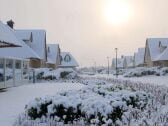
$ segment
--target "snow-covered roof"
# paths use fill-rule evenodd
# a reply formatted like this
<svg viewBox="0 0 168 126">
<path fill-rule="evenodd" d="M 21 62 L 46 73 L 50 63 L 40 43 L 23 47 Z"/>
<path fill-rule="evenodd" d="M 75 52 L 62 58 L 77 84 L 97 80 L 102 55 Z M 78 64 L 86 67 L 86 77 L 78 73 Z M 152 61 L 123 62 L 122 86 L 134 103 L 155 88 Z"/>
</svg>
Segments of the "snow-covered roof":
<svg viewBox="0 0 168 126">
<path fill-rule="evenodd" d="M 151 58 L 152 61 L 155 61 L 161 53 L 159 48 L 159 44 L 161 44 L 163 46 L 168 46 L 168 38 L 149 38 L 148 37 L 147 42 L 148 45 Z"/>
<path fill-rule="evenodd" d="M 21 40 L 20 39 L 21 43 L 21 47 L 11 47 L 1 48 L 0 51 L 0 57 L 11 57 L 22 58 L 26 59 L 33 58 L 41 59 L 40 58 L 37 53 L 36 53 L 27 45 Z"/>
<path fill-rule="evenodd" d="M 16 36 L 22 40 L 30 40 L 32 32 L 30 31 L 25 32 L 18 30 L 15 31 Z"/>
<path fill-rule="evenodd" d="M 124 63 L 124 58 L 117 58 L 117 67 L 119 68 L 123 68 L 124 66 L 123 67 Z M 112 61 L 113 64 L 111 65 L 114 67 L 116 67 L 116 58 L 113 58 Z"/>
<path fill-rule="evenodd" d="M 155 61 L 163 61 L 168 60 L 168 46 L 164 51 L 164 52 L 159 55 L 155 58 Z"/>
<path fill-rule="evenodd" d="M 134 59 L 135 57 L 135 66 L 137 66 L 144 63 L 144 60 L 145 48 L 138 48 L 138 51 L 139 52 L 135 53 L 134 57 L 135 55 Z"/>
<path fill-rule="evenodd" d="M 58 66 L 63 67 L 78 67 L 79 66 L 77 62 L 73 56 L 68 52 L 61 52 L 61 65 Z"/>
<path fill-rule="evenodd" d="M 47 44 L 47 63 L 55 64 L 57 61 L 56 62 L 57 58 L 59 51 L 59 45 L 57 44 Z"/>
<path fill-rule="evenodd" d="M 0 21 L 0 40 L 1 46 L 6 46 L 4 47 L 9 46 L 21 46 L 21 43 L 20 42 L 15 35 L 13 29 L 12 29 L 8 26 L 4 24 Z"/>
<path fill-rule="evenodd" d="M 23 40 L 27 39 L 26 40 L 30 37 L 31 33 L 32 35 L 32 42 L 30 42 L 30 47 L 39 55 L 41 59 L 45 59 L 46 61 L 46 31 L 44 30 L 15 30 L 15 32 L 17 36 L 18 37 Z"/>
</svg>

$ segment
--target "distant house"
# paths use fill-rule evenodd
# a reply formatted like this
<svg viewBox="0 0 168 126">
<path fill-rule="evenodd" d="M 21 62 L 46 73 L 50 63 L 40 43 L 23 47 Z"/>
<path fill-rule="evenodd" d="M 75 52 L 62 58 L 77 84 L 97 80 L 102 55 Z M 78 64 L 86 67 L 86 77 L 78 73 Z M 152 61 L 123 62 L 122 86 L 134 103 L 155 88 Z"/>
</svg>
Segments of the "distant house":
<svg viewBox="0 0 168 126">
<path fill-rule="evenodd" d="M 58 44 L 47 44 L 47 67 L 53 68 L 57 68 L 60 64 L 61 63 L 60 58 L 60 49 Z"/>
<path fill-rule="evenodd" d="M 144 58 L 145 52 L 145 48 L 138 48 L 138 52 L 136 53 L 134 53 L 134 66 L 136 67 L 140 67 L 144 66 Z"/>
<path fill-rule="evenodd" d="M 30 65 L 31 63 L 32 67 L 37 68 L 42 67 L 46 67 L 47 58 L 47 54 L 46 39 L 46 31 L 44 30 L 15 30 L 15 32 L 16 36 L 27 44 L 40 58 L 41 59 L 36 59 L 30 60 Z"/>
<path fill-rule="evenodd" d="M 3 24 L 0 20 L 0 48 L 7 47 L 17 47 L 21 46 L 21 43 L 20 42 L 15 35 L 13 29 L 9 27 L 10 26 Z"/>
<path fill-rule="evenodd" d="M 145 51 L 145 55 L 144 59 L 145 65 L 150 67 L 153 66 L 168 66 L 168 38 L 148 38 L 146 41 Z"/>
<path fill-rule="evenodd" d="M 134 60 L 133 56 L 124 56 L 124 63 L 123 64 L 124 68 L 130 68 L 134 67 Z"/>
<path fill-rule="evenodd" d="M 58 66 L 61 68 L 75 68 L 79 66 L 77 62 L 73 56 L 68 52 L 61 52 L 61 58 L 60 56 L 61 60 L 61 64 Z"/>
<path fill-rule="evenodd" d="M 117 68 L 122 69 L 124 68 L 124 57 L 122 56 L 121 58 L 117 58 Z M 113 58 L 112 61 L 112 69 L 116 69 L 116 58 Z"/>
</svg>

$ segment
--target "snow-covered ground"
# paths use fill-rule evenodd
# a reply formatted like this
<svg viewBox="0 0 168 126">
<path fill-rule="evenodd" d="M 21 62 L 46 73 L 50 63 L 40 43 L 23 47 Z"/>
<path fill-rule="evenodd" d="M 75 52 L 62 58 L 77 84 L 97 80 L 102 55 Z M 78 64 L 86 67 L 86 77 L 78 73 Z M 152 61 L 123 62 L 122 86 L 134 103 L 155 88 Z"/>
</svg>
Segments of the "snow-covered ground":
<svg viewBox="0 0 168 126">
<path fill-rule="evenodd" d="M 39 83 L 35 84 L 30 84 L 17 87 L 9 88 L 5 91 L 0 91 L 0 125 L 3 126 L 12 126 L 12 125 L 19 114 L 23 112 L 26 104 L 32 100 L 37 97 L 44 97 L 47 95 L 53 95 L 57 93 L 58 92 L 70 90 L 77 90 L 81 88 L 82 88 L 83 85 L 78 83 Z"/>
<path fill-rule="evenodd" d="M 129 77 L 123 77 L 121 74 L 119 77 L 118 75 L 118 79 L 129 80 L 136 82 L 148 83 L 158 85 L 163 85 L 168 86 L 168 76 L 155 76 L 153 75 L 149 76 L 137 77 L 133 77 L 127 78 Z M 90 76 L 88 75 L 80 75 L 83 77 L 93 77 L 93 78 L 97 77 L 112 78 L 116 78 L 116 76 L 115 76 L 111 74 L 110 75 L 104 74 L 97 74 L 95 75 Z"/>
</svg>

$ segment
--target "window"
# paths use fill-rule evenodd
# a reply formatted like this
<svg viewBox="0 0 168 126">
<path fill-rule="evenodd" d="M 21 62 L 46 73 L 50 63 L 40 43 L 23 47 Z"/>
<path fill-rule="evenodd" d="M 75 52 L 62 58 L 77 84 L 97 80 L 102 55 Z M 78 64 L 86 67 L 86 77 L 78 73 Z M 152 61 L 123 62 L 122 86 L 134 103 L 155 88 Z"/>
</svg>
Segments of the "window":
<svg viewBox="0 0 168 126">
<path fill-rule="evenodd" d="M 65 54 L 64 61 L 66 62 L 70 62 L 71 61 L 71 57 L 67 54 L 66 56 Z"/>
</svg>

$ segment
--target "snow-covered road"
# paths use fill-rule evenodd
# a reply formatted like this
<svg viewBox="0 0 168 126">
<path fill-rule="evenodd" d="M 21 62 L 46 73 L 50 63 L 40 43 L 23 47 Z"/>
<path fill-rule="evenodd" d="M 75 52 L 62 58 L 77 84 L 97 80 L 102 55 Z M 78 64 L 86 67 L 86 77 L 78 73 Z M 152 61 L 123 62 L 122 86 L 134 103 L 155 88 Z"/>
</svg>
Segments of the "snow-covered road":
<svg viewBox="0 0 168 126">
<path fill-rule="evenodd" d="M 78 89 L 82 88 L 83 85 L 78 83 L 41 83 L 39 84 L 33 84 L 25 85 L 17 87 L 9 88 L 5 91 L 0 91 L 0 126 L 12 126 L 13 122 L 14 124 L 15 119 L 18 115 L 24 111 L 25 104 L 26 104 L 32 100 L 37 97 L 43 97 L 47 95 L 53 95 L 57 93 L 57 92 L 69 90 L 78 90 Z"/>
</svg>

